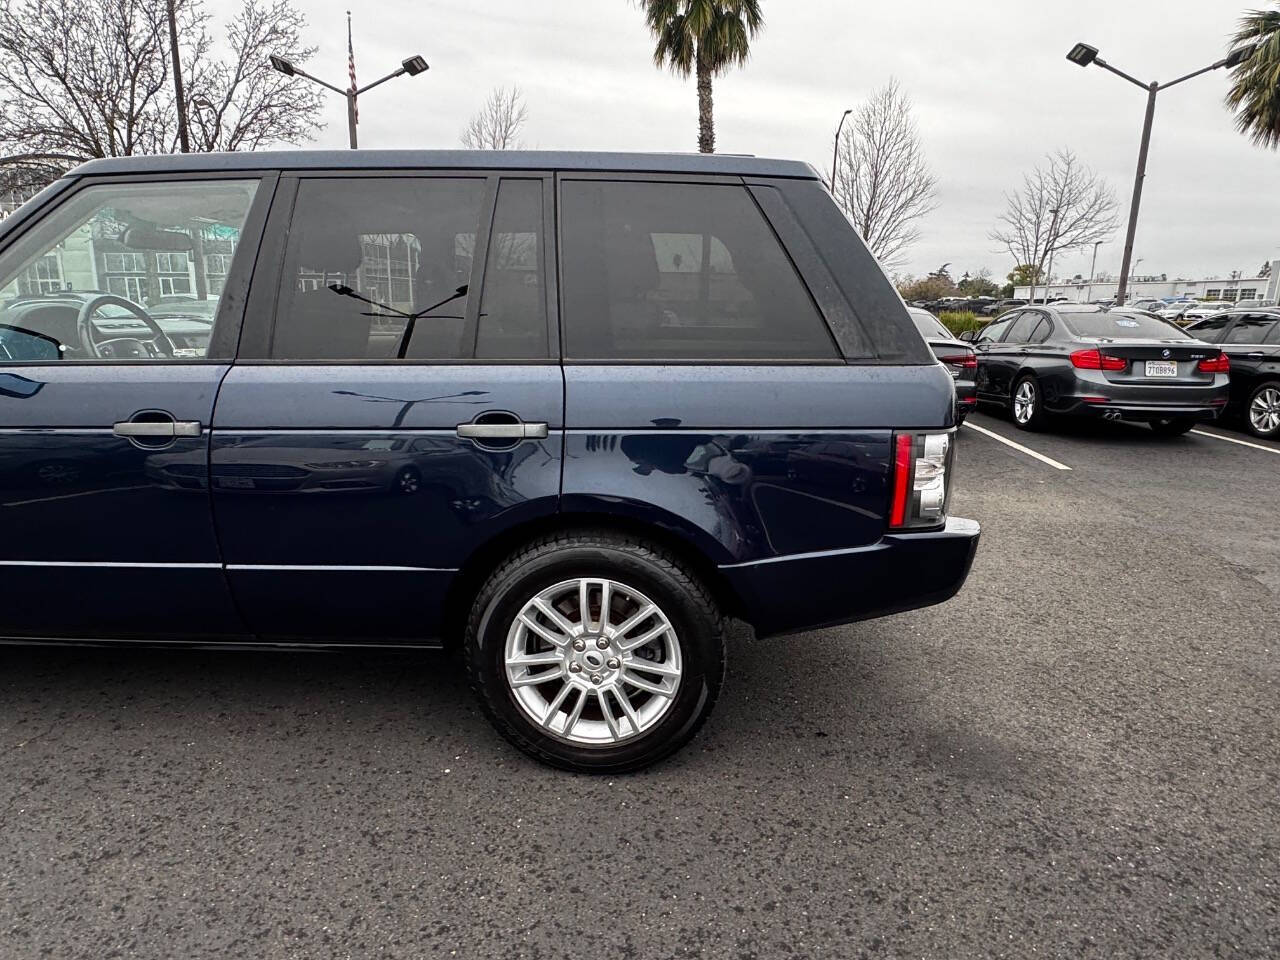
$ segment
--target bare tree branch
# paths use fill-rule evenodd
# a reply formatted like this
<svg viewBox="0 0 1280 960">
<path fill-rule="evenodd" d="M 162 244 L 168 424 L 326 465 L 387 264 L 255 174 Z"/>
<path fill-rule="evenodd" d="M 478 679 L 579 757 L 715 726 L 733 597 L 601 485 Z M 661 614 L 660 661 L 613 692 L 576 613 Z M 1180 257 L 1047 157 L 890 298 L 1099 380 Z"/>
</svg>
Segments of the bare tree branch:
<svg viewBox="0 0 1280 960">
<path fill-rule="evenodd" d="M 837 147 L 836 181 L 833 187 L 833 196 L 855 224 L 872 253 L 887 269 L 903 264 L 907 250 L 918 238 L 917 222 L 935 208 L 936 182 L 925 160 L 918 130 L 911 114 L 912 104 L 893 79 L 858 108 Z"/>
<path fill-rule="evenodd" d="M 1118 224 L 1118 204 L 1113 190 L 1107 182 L 1081 163 L 1073 152 L 1064 148 L 1047 157 L 1047 166 L 1038 166 L 1024 177 L 1021 189 L 1006 196 L 1007 206 L 990 238 L 1007 249 L 1016 264 L 1031 267 L 1033 291 L 1037 278 L 1044 276 L 1045 265 L 1054 254 L 1084 248 L 1112 236 Z"/>
<path fill-rule="evenodd" d="M 460 135 L 460 141 L 464 147 L 474 150 L 500 150 L 519 149 L 522 145 L 519 134 L 527 120 L 527 108 L 520 87 L 498 87 L 491 92 L 483 107 L 471 119 Z"/>
<path fill-rule="evenodd" d="M 39 156 L 41 162 L 0 159 L 0 179 L 9 184 L 50 179 L 76 163 L 99 157 L 175 151 L 178 137 L 165 4 L 154 0 L 0 0 L 0 155 Z M 318 126 L 320 91 L 271 71 L 267 58 L 274 52 L 301 64 L 315 51 L 300 41 L 305 20 L 290 0 L 242 0 L 239 10 L 226 24 L 214 25 L 201 0 L 178 0 L 179 44 L 194 151 L 253 149 L 276 143 L 298 143 L 309 139 Z"/>
</svg>

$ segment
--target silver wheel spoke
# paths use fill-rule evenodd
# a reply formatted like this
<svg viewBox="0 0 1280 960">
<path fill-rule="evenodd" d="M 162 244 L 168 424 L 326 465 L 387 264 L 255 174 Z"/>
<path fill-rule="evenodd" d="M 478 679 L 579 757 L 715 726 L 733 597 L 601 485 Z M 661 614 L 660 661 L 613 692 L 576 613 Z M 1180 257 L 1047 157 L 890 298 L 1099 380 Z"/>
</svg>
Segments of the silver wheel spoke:
<svg viewBox="0 0 1280 960">
<path fill-rule="evenodd" d="M 616 637 L 624 638 L 633 629 L 640 623 L 649 618 L 658 608 L 654 605 L 649 603 L 644 605 L 635 613 L 626 619 L 622 624 L 615 628 L 613 632 Z"/>
<path fill-rule="evenodd" d="M 580 626 L 585 630 L 591 629 L 592 623 L 590 615 L 590 606 L 589 601 L 591 582 L 586 580 L 582 580 L 579 585 L 579 602 Z"/>
<path fill-rule="evenodd" d="M 540 653 L 521 655 L 508 659 L 508 664 L 512 666 L 541 666 L 558 665 L 562 663 L 563 657 L 559 651 L 549 651 Z"/>
<path fill-rule="evenodd" d="M 640 732 L 641 728 L 641 723 L 640 718 L 625 692 L 620 689 L 615 689 L 615 696 L 621 704 L 629 722 L 635 732 Z"/>
<path fill-rule="evenodd" d="M 627 652 L 643 646 L 651 642 L 666 633 L 671 628 L 665 621 L 658 626 L 653 628 L 639 637 L 631 640 L 621 640 L 618 645 L 622 651 Z"/>
<path fill-rule="evenodd" d="M 513 687 L 518 687 L 542 684 L 563 675 L 563 670 L 559 669 L 554 669 L 538 674 L 527 674 L 524 676 L 511 679 L 510 682 Z"/>
<path fill-rule="evenodd" d="M 681 676 L 681 671 L 677 668 L 664 664 L 641 660 L 630 661 L 626 666 L 629 670 L 646 672 L 664 676 L 677 677 Z"/>
<path fill-rule="evenodd" d="M 564 731 L 565 736 L 571 735 L 581 716 L 584 707 L 589 697 L 588 692 L 584 689 L 580 689 L 578 698 L 575 706 L 567 719 Z"/>
<path fill-rule="evenodd" d="M 665 686 L 656 684 L 641 677 L 637 677 L 632 673 L 624 672 L 621 678 L 622 682 L 626 684 L 661 697 L 669 698 L 674 695 L 673 691 L 669 691 Z"/>
<path fill-rule="evenodd" d="M 542 720 L 542 726 L 546 727 L 550 727 L 561 706 L 571 690 L 576 689 L 571 685 L 566 683 L 548 706 L 544 717 Z"/>
<path fill-rule="evenodd" d="M 540 597 L 536 597 L 533 602 L 537 609 L 555 624 L 566 636 L 571 637 L 575 632 L 575 627 L 558 611 Z"/>
<path fill-rule="evenodd" d="M 610 608 L 612 600 L 612 581 L 605 580 L 601 582 L 600 611 L 598 630 L 603 634 L 608 635 L 610 628 Z"/>
<path fill-rule="evenodd" d="M 621 726 L 615 717 L 608 703 L 607 691 L 605 688 L 597 689 L 597 698 L 599 702 L 601 711 L 613 739 L 617 740 L 621 738 L 622 734 Z"/>
<path fill-rule="evenodd" d="M 526 613 L 521 612 L 518 619 L 520 623 L 546 641 L 558 647 L 562 647 L 568 643 L 570 638 L 564 635 L 559 635 L 548 629 Z"/>
</svg>

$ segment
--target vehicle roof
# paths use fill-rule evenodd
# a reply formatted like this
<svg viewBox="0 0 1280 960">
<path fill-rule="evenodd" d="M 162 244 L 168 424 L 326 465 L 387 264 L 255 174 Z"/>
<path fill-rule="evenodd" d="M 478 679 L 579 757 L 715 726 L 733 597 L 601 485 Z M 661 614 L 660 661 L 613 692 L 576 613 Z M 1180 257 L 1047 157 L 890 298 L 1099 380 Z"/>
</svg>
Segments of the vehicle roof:
<svg viewBox="0 0 1280 960">
<path fill-rule="evenodd" d="M 806 162 L 726 154 L 624 153 L 552 151 L 376 150 L 296 150 L 280 151 L 178 154 L 119 157 L 92 160 L 77 167 L 68 174 L 73 177 L 116 174 L 338 169 L 428 169 L 541 170 L 593 172 L 686 173 L 819 179 L 818 173 Z"/>
</svg>

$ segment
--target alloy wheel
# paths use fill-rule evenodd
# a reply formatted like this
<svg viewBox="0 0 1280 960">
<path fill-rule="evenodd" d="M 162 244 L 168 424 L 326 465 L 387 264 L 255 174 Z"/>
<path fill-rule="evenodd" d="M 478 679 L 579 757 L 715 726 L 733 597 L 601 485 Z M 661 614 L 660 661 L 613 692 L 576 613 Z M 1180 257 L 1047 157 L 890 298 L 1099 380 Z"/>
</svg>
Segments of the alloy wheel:
<svg viewBox="0 0 1280 960">
<path fill-rule="evenodd" d="M 1280 429 L 1280 388 L 1269 386 L 1257 392 L 1250 405 L 1249 412 L 1250 422 L 1255 431 L 1260 434 L 1271 434 Z"/>
<path fill-rule="evenodd" d="M 1026 424 L 1031 420 L 1034 413 L 1036 399 L 1035 394 L 1035 386 L 1031 380 L 1023 380 L 1016 389 L 1013 400 L 1013 413 L 1017 423 Z"/>
<path fill-rule="evenodd" d="M 629 740 L 656 726 L 672 707 L 684 673 L 680 645 L 671 621 L 656 603 L 634 588 L 607 578 L 582 578 L 562 581 L 538 593 L 524 604 L 509 629 L 504 654 L 506 680 L 517 705 L 533 722 L 551 735 L 576 744 L 609 745 Z"/>
</svg>

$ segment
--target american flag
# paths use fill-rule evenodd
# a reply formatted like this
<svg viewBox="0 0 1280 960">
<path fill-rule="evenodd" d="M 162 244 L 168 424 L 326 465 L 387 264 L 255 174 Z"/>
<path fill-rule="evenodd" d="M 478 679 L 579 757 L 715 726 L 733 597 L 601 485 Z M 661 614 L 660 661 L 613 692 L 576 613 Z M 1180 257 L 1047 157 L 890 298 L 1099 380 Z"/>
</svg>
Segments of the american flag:
<svg viewBox="0 0 1280 960">
<path fill-rule="evenodd" d="M 358 124 L 358 106 L 354 93 L 358 89 L 357 84 L 351 28 L 351 13 L 347 10 L 348 24 L 349 81 L 352 94 L 352 103 L 355 122 Z"/>
</svg>

